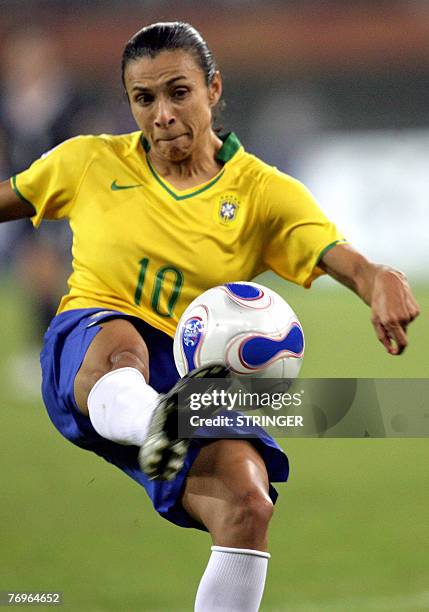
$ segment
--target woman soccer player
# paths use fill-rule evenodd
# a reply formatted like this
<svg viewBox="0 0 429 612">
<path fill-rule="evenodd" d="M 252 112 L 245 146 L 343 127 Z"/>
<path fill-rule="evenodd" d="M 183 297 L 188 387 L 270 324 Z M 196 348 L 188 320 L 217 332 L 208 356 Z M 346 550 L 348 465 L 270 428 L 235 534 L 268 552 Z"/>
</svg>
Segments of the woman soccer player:
<svg viewBox="0 0 429 612">
<path fill-rule="evenodd" d="M 0 187 L 0 220 L 31 217 L 36 227 L 43 219 L 69 218 L 73 234 L 74 271 L 69 280 L 70 288 L 47 332 L 42 353 L 43 397 L 52 422 L 67 439 L 107 459 L 145 487 L 158 513 L 176 524 L 209 530 L 213 541 L 212 554 L 197 592 L 195 610 L 201 612 L 220 610 L 257 611 L 262 597 L 268 560 L 267 532 L 277 494 L 270 483 L 288 479 L 288 458 L 264 431 L 255 439 L 177 440 L 166 424 L 177 407 L 177 392 L 188 384 L 188 379 L 179 382 L 172 355 L 172 339 L 179 316 L 192 299 L 210 287 L 231 281 L 249 280 L 269 268 L 288 280 L 307 286 L 324 271 L 355 291 L 372 308 L 372 321 L 378 337 L 390 354 L 400 354 L 407 345 L 406 327 L 419 311 L 403 273 L 371 263 L 348 245 L 332 223 L 327 220 L 303 185 L 245 152 L 234 133 L 219 137 L 212 127 L 213 114 L 221 98 L 221 77 L 207 44 L 192 26 L 182 23 L 159 23 L 141 29 L 125 46 L 122 63 L 123 83 L 139 132 L 120 136 L 80 136 L 63 143 Z M 220 376 L 225 372 L 215 368 L 196 373 L 201 376 Z"/>
</svg>

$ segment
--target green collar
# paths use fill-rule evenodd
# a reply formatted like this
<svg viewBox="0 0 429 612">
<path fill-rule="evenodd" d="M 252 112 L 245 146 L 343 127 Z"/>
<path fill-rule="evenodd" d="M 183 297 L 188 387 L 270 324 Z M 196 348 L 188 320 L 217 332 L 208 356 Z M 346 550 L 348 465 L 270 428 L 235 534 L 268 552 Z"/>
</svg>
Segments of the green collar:
<svg viewBox="0 0 429 612">
<path fill-rule="evenodd" d="M 214 185 L 224 175 L 224 168 L 208 183 L 192 192 L 180 195 L 174 191 L 163 181 L 154 168 L 151 163 L 149 156 L 146 155 L 147 163 L 152 174 L 156 181 L 177 201 L 186 200 L 202 193 Z M 231 159 L 242 145 L 234 133 L 231 132 L 220 136 L 223 142 L 221 149 L 217 152 L 216 160 L 225 163 Z M 142 133 L 141 138 L 141 142 L 146 154 L 150 152 L 150 144 Z"/>
<path fill-rule="evenodd" d="M 216 156 L 216 160 L 225 163 L 232 159 L 241 146 L 241 144 L 237 137 L 233 132 L 226 133 L 228 134 L 218 136 L 223 140 L 223 144 Z"/>
<path fill-rule="evenodd" d="M 241 144 L 237 137 L 233 132 L 229 132 L 229 133 L 218 136 L 223 142 L 223 144 L 216 156 L 216 160 L 225 163 L 232 159 L 232 158 L 241 146 Z M 146 153 L 150 152 L 150 144 L 142 133 L 141 138 L 141 143 Z"/>
</svg>

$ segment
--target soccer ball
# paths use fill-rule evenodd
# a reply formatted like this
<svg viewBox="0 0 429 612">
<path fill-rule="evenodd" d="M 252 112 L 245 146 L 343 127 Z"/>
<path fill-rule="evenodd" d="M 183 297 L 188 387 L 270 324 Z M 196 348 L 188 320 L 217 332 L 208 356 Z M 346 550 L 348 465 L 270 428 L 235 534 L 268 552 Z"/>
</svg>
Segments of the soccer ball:
<svg viewBox="0 0 429 612">
<path fill-rule="evenodd" d="M 275 378 L 293 379 L 298 375 L 302 363 L 304 351 L 304 334 L 297 316 L 285 300 L 273 290 L 254 282 L 232 282 L 208 290 L 193 301 L 184 312 L 178 324 L 174 341 L 174 359 L 181 377 L 196 368 L 214 363 L 224 363 L 239 377 Z"/>
</svg>

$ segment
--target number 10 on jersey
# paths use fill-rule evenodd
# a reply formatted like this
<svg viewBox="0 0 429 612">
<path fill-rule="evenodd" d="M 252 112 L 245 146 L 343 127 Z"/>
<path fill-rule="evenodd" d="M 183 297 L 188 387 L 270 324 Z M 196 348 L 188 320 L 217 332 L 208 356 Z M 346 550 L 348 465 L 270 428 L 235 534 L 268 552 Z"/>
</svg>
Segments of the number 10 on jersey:
<svg viewBox="0 0 429 612">
<path fill-rule="evenodd" d="M 179 297 L 183 285 L 184 279 L 183 273 L 174 266 L 168 264 L 160 267 L 154 274 L 153 287 L 152 285 L 150 304 L 154 312 L 163 317 L 172 317 L 175 305 Z M 134 299 L 136 305 L 140 305 L 142 300 L 142 296 L 148 271 L 151 265 L 150 259 L 146 257 L 139 261 L 140 266 L 139 273 Z"/>
</svg>

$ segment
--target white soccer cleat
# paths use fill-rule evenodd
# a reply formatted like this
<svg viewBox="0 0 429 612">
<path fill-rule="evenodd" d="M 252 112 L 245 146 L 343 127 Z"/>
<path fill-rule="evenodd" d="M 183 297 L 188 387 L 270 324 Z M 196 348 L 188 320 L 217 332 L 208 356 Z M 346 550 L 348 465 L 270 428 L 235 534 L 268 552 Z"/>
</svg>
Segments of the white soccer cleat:
<svg viewBox="0 0 429 612">
<path fill-rule="evenodd" d="M 190 397 L 186 395 L 185 391 L 194 378 L 220 379 L 229 377 L 229 370 L 223 364 L 216 364 L 195 369 L 186 376 L 178 381 L 168 393 L 160 397 L 158 404 L 153 413 L 146 439 L 139 451 L 138 460 L 141 469 L 150 479 L 173 480 L 183 467 L 191 439 L 178 438 L 178 418 L 180 410 L 188 411 Z M 179 406 L 179 393 L 185 405 Z"/>
</svg>

